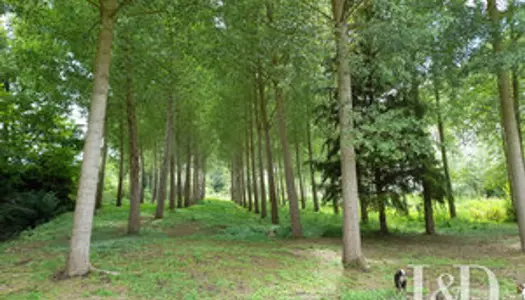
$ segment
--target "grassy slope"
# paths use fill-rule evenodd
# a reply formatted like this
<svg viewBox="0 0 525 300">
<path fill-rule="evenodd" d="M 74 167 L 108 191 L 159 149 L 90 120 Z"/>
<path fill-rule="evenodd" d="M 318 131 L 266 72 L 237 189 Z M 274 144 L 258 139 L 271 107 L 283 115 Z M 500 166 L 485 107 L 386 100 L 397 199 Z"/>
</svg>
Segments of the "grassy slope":
<svg viewBox="0 0 525 300">
<path fill-rule="evenodd" d="M 364 249 L 372 269 L 367 273 L 343 271 L 340 261 L 340 219 L 328 213 L 305 212 L 302 219 L 307 239 L 293 240 L 286 238 L 289 232 L 287 211 L 281 211 L 282 227 L 275 227 L 229 202 L 208 200 L 199 205 L 169 214 L 162 220 L 152 220 L 154 206 L 144 205 L 142 209 L 143 227 L 140 236 L 129 237 L 125 235 L 127 208 L 106 207 L 96 217 L 92 243 L 92 264 L 98 268 L 120 272 L 117 276 L 99 274 L 63 281 L 53 280 L 53 274 L 64 266 L 68 248 L 68 238 L 71 230 L 72 214 L 65 214 L 31 232 L 26 232 L 18 239 L 0 245 L 0 299 L 11 299 L 259 299 L 394 299 L 392 277 L 396 268 L 423 263 L 435 266 L 434 270 L 426 269 L 427 286 L 435 287 L 433 278 L 447 270 L 456 276 L 458 272 L 450 266 L 461 263 L 474 263 L 487 266 L 495 272 L 505 295 L 501 299 L 513 299 L 513 280 L 524 281 L 525 256 L 518 252 L 518 241 L 514 224 L 469 221 L 461 220 L 450 222 L 437 214 L 441 236 L 429 238 L 419 234 L 423 226 L 419 217 L 390 216 L 390 226 L 396 234 L 391 236 L 379 236 L 374 233 L 375 221 L 364 227 Z M 484 274 L 473 272 L 472 285 L 480 289 L 485 281 Z M 276 237 L 268 237 L 268 231 L 276 231 Z"/>
</svg>

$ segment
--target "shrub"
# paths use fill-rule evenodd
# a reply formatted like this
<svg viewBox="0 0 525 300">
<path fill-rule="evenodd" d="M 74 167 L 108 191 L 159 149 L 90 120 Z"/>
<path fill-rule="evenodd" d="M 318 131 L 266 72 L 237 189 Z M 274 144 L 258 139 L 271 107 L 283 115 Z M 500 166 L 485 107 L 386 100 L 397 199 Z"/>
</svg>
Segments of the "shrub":
<svg viewBox="0 0 525 300">
<path fill-rule="evenodd" d="M 66 204 L 63 200 L 58 199 L 53 192 L 39 191 L 33 191 L 29 192 L 24 192 L 13 194 L 10 201 L 0 204 L 0 227 L 2 230 L 0 233 L 0 240 L 5 240 L 19 233 L 28 228 L 34 228 L 41 224 L 49 221 L 58 215 L 73 208 L 73 202 L 69 200 Z"/>
</svg>

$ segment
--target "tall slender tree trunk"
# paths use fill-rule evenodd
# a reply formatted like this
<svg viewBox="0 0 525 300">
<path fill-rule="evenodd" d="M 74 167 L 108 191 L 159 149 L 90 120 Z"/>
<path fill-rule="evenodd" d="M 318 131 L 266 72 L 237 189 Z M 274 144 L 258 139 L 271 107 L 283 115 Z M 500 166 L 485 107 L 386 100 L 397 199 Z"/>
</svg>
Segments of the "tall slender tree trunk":
<svg viewBox="0 0 525 300">
<path fill-rule="evenodd" d="M 242 201 L 242 206 L 247 209 L 247 193 L 245 181 L 245 171 L 244 167 L 243 150 L 239 153 L 239 162 L 240 182 L 240 186 Z"/>
<path fill-rule="evenodd" d="M 182 159 L 179 151 L 177 151 L 177 157 L 176 155 L 177 165 L 177 185 L 176 183 L 177 189 L 177 208 L 183 208 L 184 204 L 183 199 L 183 193 L 182 172 Z"/>
<path fill-rule="evenodd" d="M 514 102 L 514 108 L 516 116 L 516 120 L 517 124 L 519 140 L 520 140 L 521 151 L 523 154 L 523 139 L 521 127 L 520 101 L 520 87 L 518 71 L 518 67 L 516 67 L 512 72 L 512 86 Z"/>
<path fill-rule="evenodd" d="M 105 172 L 107 157 L 108 148 L 107 121 L 107 115 L 106 115 L 104 123 L 104 128 L 103 132 L 104 132 L 103 141 L 101 165 L 99 171 L 99 178 L 97 186 L 97 192 L 96 196 L 95 207 L 97 210 L 101 208 L 102 208 L 105 177 Z"/>
<path fill-rule="evenodd" d="M 187 151 L 186 155 L 187 155 L 186 159 L 185 186 L 184 190 L 185 194 L 184 199 L 184 207 L 189 207 L 191 204 L 191 156 L 192 158 L 191 151 L 191 142 L 190 138 L 188 138 L 187 145 Z"/>
<path fill-rule="evenodd" d="M 299 185 L 301 208 L 303 211 L 306 207 L 305 191 L 304 190 L 303 178 L 301 168 L 301 162 L 300 147 L 299 143 L 296 143 L 295 147 L 296 153 L 296 162 L 297 174 Z"/>
<path fill-rule="evenodd" d="M 170 181 L 169 202 L 169 208 L 170 212 L 175 210 L 176 202 L 176 181 L 175 176 L 176 178 L 175 167 L 175 156 L 173 152 L 173 150 L 170 156 Z"/>
<path fill-rule="evenodd" d="M 427 179 L 423 179 L 422 183 L 423 185 L 423 197 L 424 205 L 425 227 L 425 233 L 429 235 L 434 235 L 435 233 L 435 226 L 432 201 L 431 186 Z"/>
<path fill-rule="evenodd" d="M 289 148 L 288 139 L 286 131 L 286 123 L 284 111 L 284 101 L 281 87 L 275 82 L 276 104 L 279 132 L 283 152 L 285 177 L 291 222 L 292 237 L 302 237 L 302 228 L 300 220 L 299 204 L 295 184 L 293 169 L 293 164 Z"/>
<path fill-rule="evenodd" d="M 200 159 L 200 167 L 201 165 L 200 172 L 200 183 L 199 188 L 200 186 L 199 193 L 199 199 L 203 201 L 206 197 L 206 177 L 207 173 L 206 162 L 206 156 L 202 153 L 201 152 Z"/>
<path fill-rule="evenodd" d="M 158 177 L 157 162 L 158 164 L 157 155 L 157 144 L 155 141 L 154 145 L 153 154 L 152 172 L 152 176 L 151 199 L 151 203 L 155 202 L 157 197 L 158 183 Z"/>
<path fill-rule="evenodd" d="M 350 71 L 348 57 L 349 49 L 347 33 L 348 31 L 348 10 L 346 9 L 345 0 L 332 0 L 332 6 L 335 28 L 337 55 L 337 82 L 339 102 L 340 136 L 341 159 L 343 212 L 343 256 L 342 260 L 345 267 L 349 267 L 368 268 L 362 252 L 360 228 L 358 210 L 359 212 L 359 200 L 357 179 L 356 172 L 356 157 L 353 142 L 354 121 L 352 115 L 352 96 Z"/>
<path fill-rule="evenodd" d="M 381 170 L 377 169 L 375 171 L 375 179 L 376 199 L 378 204 L 379 216 L 380 229 L 380 233 L 385 234 L 389 233 L 388 232 L 387 220 L 386 216 L 385 197 L 383 190 L 383 186 L 381 182 L 381 178 L 380 171 Z"/>
<path fill-rule="evenodd" d="M 525 169 L 523 159 L 522 148 L 520 144 L 520 140 L 514 102 L 511 96 L 511 90 L 509 74 L 509 70 L 501 69 L 504 67 L 500 66 L 496 73 L 497 77 L 499 95 L 502 114 L 507 152 L 507 165 L 510 171 L 511 176 L 510 181 L 514 194 L 515 204 L 521 243 L 521 250 L 525 252 Z M 494 28 L 493 35 L 493 45 L 494 55 L 497 56 L 503 51 L 502 39 L 500 31 L 501 24 L 500 13 L 496 6 L 496 0 L 488 0 L 488 12 Z"/>
<path fill-rule="evenodd" d="M 268 179 L 268 190 L 271 206 L 271 220 L 272 224 L 279 224 L 278 207 L 275 185 L 273 167 L 272 151 L 271 147 L 270 128 L 267 112 L 266 104 L 266 100 L 264 90 L 264 83 L 262 77 L 262 72 L 259 72 L 259 90 L 260 102 L 261 122 L 263 125 L 264 134 L 266 151 L 266 156 Z M 266 217 L 262 213 L 261 217 Z"/>
<path fill-rule="evenodd" d="M 254 132 L 253 128 L 254 124 L 254 114 L 252 113 L 250 114 L 249 137 L 249 148 L 251 156 L 251 164 L 253 193 L 254 197 L 253 209 L 256 214 L 260 213 L 259 206 L 259 199 L 257 181 L 256 158 L 255 154 L 254 137 Z M 249 110 L 253 113 L 253 108 Z"/>
<path fill-rule="evenodd" d="M 165 138 L 165 142 L 163 160 L 161 167 L 161 171 L 159 181 L 158 194 L 157 205 L 156 209 L 155 218 L 163 218 L 164 212 L 164 208 L 166 197 L 166 193 L 168 174 L 168 169 L 170 162 L 171 150 L 172 146 L 173 124 L 173 99 L 171 94 L 168 99 L 168 108 L 166 120 Z"/>
<path fill-rule="evenodd" d="M 120 123 L 119 142 L 119 173 L 117 189 L 117 193 L 116 206 L 118 207 L 122 206 L 123 189 L 124 171 L 124 119 L 121 119 Z"/>
<path fill-rule="evenodd" d="M 313 154 L 311 136 L 311 129 L 310 122 L 309 117 L 310 119 L 310 113 L 308 113 L 307 124 L 307 135 L 308 153 L 310 172 L 311 188 L 314 207 L 314 211 L 317 212 L 320 210 L 319 201 L 317 195 L 317 189 L 315 179 L 315 175 L 313 159 Z"/>
<path fill-rule="evenodd" d="M 141 173 L 141 186 L 140 199 L 140 203 L 144 203 L 145 201 L 145 190 L 147 186 L 147 179 L 145 166 L 144 153 L 142 144 L 141 142 L 140 151 Z"/>
<path fill-rule="evenodd" d="M 194 204 L 198 203 L 199 199 L 199 183 L 200 185 L 199 176 L 199 171 L 200 167 L 198 158 L 199 154 L 198 148 L 196 148 L 195 153 L 193 157 L 193 175 L 192 196 L 192 203 Z"/>
<path fill-rule="evenodd" d="M 447 156 L 446 143 L 445 135 L 440 103 L 440 99 L 439 86 L 437 82 L 435 82 L 435 96 L 437 108 L 438 126 L 439 135 L 440 141 L 440 147 L 445 176 L 446 184 L 446 189 L 449 211 L 450 218 L 455 218 L 456 214 L 455 199 L 454 199 L 452 186 Z"/>
<path fill-rule="evenodd" d="M 247 194 L 248 198 L 247 201 L 248 211 L 252 211 L 253 209 L 253 200 L 252 187 L 252 183 L 250 173 L 250 151 L 249 132 L 249 128 L 246 129 L 245 146 L 245 157 L 246 163 L 245 167 L 246 181 Z"/>
<path fill-rule="evenodd" d="M 100 9 L 102 26 L 99 35 L 95 65 L 94 80 L 87 134 L 85 140 L 83 152 L 83 159 L 76 202 L 73 227 L 69 253 L 64 274 L 69 277 L 83 275 L 89 272 L 90 268 L 89 255 L 93 216 L 98 178 L 98 172 L 100 161 L 101 141 L 103 130 L 109 80 L 109 74 L 114 23 L 117 6 L 117 0 L 101 0 Z"/>
<path fill-rule="evenodd" d="M 127 59 L 126 66 L 127 72 L 126 77 L 127 91 L 126 100 L 128 128 L 130 177 L 130 210 L 128 222 L 128 234 L 137 234 L 140 229 L 140 192 L 141 188 L 140 181 L 140 162 L 139 157 L 140 153 L 138 137 L 136 110 L 133 95 L 132 65 L 131 54 L 131 41 L 128 39 Z"/>
<path fill-rule="evenodd" d="M 263 157 L 263 136 L 262 132 L 263 126 L 263 121 L 260 120 L 259 109 L 257 104 L 261 101 L 264 94 L 264 86 L 263 86 L 261 91 L 263 94 L 258 96 L 259 98 L 256 97 L 255 102 L 255 120 L 257 128 L 257 132 L 258 146 L 257 148 L 258 152 L 259 176 L 260 187 L 261 193 L 261 218 L 267 218 L 267 207 L 266 192 L 265 179 Z M 260 87 L 262 80 L 258 80 Z M 258 77 L 262 76 L 261 73 L 258 73 Z"/>
<path fill-rule="evenodd" d="M 286 202 L 287 202 L 285 194 L 285 190 L 284 175 L 283 177 L 284 171 L 282 163 L 282 162 L 280 158 L 277 159 L 278 163 L 275 167 L 275 173 L 277 177 L 277 184 L 278 182 L 277 189 L 277 194 L 278 194 L 280 198 L 280 202 L 281 206 L 286 206 Z"/>
</svg>

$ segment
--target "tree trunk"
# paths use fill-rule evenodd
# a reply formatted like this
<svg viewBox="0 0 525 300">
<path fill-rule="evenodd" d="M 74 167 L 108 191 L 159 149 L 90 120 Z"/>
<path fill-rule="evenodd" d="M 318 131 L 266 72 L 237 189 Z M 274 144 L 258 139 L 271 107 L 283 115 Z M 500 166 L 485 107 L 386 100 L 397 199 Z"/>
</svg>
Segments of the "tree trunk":
<svg viewBox="0 0 525 300">
<path fill-rule="evenodd" d="M 432 197 L 431 189 L 430 184 L 427 179 L 423 179 L 423 197 L 424 205 L 425 227 L 425 233 L 429 235 L 434 235 L 435 233 L 435 225 L 433 212 Z"/>
<path fill-rule="evenodd" d="M 301 205 L 301 209 L 305 210 L 306 206 L 306 202 L 304 188 L 303 179 L 301 169 L 301 165 L 300 146 L 298 142 L 297 142 L 295 146 L 296 154 L 296 161 L 297 173 L 299 184 L 300 197 Z"/>
<path fill-rule="evenodd" d="M 259 91 L 260 101 L 261 123 L 263 126 L 265 140 L 266 154 L 267 167 L 268 179 L 268 189 L 271 206 L 271 220 L 272 224 L 279 224 L 278 207 L 275 185 L 273 168 L 273 164 L 271 144 L 269 120 L 267 115 L 266 100 L 264 93 L 264 85 L 262 77 L 262 72 L 259 72 Z M 262 213 L 261 217 L 266 217 Z"/>
<path fill-rule="evenodd" d="M 250 151 L 249 134 L 249 130 L 247 127 L 246 131 L 245 154 L 246 166 L 245 164 L 246 182 L 247 194 L 248 198 L 247 201 L 248 211 L 252 211 L 253 209 L 253 200 L 252 187 L 252 183 L 250 175 Z"/>
<path fill-rule="evenodd" d="M 342 260 L 345 267 L 350 267 L 367 268 L 367 264 L 362 253 L 360 228 L 358 210 L 359 212 L 359 200 L 356 170 L 356 159 L 355 150 L 353 144 L 353 137 L 354 125 L 352 113 L 352 96 L 350 71 L 348 57 L 349 50 L 347 33 L 348 29 L 348 25 L 345 8 L 345 0 L 332 0 L 333 15 L 336 29 L 337 67 L 337 82 L 340 111 L 339 115 L 341 159 L 343 212 L 343 256 Z"/>
<path fill-rule="evenodd" d="M 509 74 L 508 70 L 502 69 L 500 65 L 497 74 L 498 88 L 504 128 L 505 138 L 507 150 L 507 164 L 511 176 L 510 181 L 514 194 L 515 204 L 521 243 L 521 250 L 525 252 L 525 171 L 522 153 L 514 103 L 511 94 L 511 90 Z M 501 34 L 500 33 L 500 13 L 496 6 L 496 0 L 488 0 L 488 11 L 495 30 L 493 34 L 493 44 L 494 56 L 498 56 L 503 51 Z"/>
<path fill-rule="evenodd" d="M 200 176 L 201 174 L 200 181 L 200 185 L 199 198 L 200 200 L 204 200 L 206 197 L 206 156 L 203 155 L 205 154 L 201 154 L 201 158 L 200 162 L 201 168 Z"/>
<path fill-rule="evenodd" d="M 192 158 L 191 151 L 191 142 L 189 138 L 188 137 L 187 154 L 186 165 L 185 184 L 184 193 L 185 191 L 184 203 L 184 207 L 189 207 L 191 204 L 191 198 L 190 200 L 191 194 L 191 183 L 190 185 L 191 179 L 191 156 Z"/>
<path fill-rule="evenodd" d="M 254 199 L 253 208 L 254 211 L 257 215 L 260 211 L 259 210 L 259 199 L 257 181 L 256 158 L 255 154 L 254 137 L 254 132 L 253 128 L 254 124 L 254 118 L 253 114 L 250 115 L 249 136 L 249 148 L 251 156 L 251 160 L 252 182 Z M 253 112 L 253 109 L 250 109 L 251 112 Z"/>
<path fill-rule="evenodd" d="M 145 201 L 145 190 L 147 186 L 147 179 L 145 167 L 144 153 L 143 148 L 141 143 L 140 149 L 140 153 L 141 171 L 141 178 L 142 176 L 141 183 L 140 202 L 140 203 L 144 203 Z"/>
<path fill-rule="evenodd" d="M 445 144 L 446 142 L 444 130 L 444 126 L 442 118 L 440 103 L 440 99 L 439 86 L 437 82 L 435 82 L 435 95 L 437 108 L 438 126 L 439 135 L 440 143 L 440 147 L 446 182 L 446 189 L 449 211 L 450 218 L 456 218 L 456 213 L 455 200 L 453 194 L 453 192 L 450 175 L 448 163 L 446 146 Z"/>
<path fill-rule="evenodd" d="M 381 182 L 380 173 L 381 175 L 380 170 L 376 169 L 375 172 L 375 179 L 376 199 L 378 202 L 379 217 L 380 229 L 380 233 L 384 234 L 388 234 L 388 229 L 386 215 L 385 203 L 385 199 L 383 191 L 383 187 Z"/>
<path fill-rule="evenodd" d="M 320 208 L 319 205 L 319 201 L 317 195 L 317 189 L 315 180 L 315 176 L 313 160 L 313 154 L 311 136 L 311 129 L 310 122 L 309 117 L 310 119 L 310 114 L 308 114 L 307 123 L 307 135 L 308 153 L 309 161 L 311 186 L 314 208 L 314 212 L 318 212 Z"/>
<path fill-rule="evenodd" d="M 105 171 L 107 158 L 108 146 L 108 139 L 107 118 L 107 114 L 104 123 L 104 128 L 103 132 L 104 132 L 103 141 L 101 165 L 99 171 L 99 178 L 97 187 L 97 191 L 95 204 L 95 208 L 98 209 L 102 208 L 103 200 L 104 187 L 105 177 Z"/>
<path fill-rule="evenodd" d="M 151 197 L 151 203 L 155 202 L 157 197 L 158 183 L 157 157 L 157 144 L 155 141 L 153 152 L 152 174 L 152 178 Z"/>
<path fill-rule="evenodd" d="M 369 220 L 368 209 L 367 210 L 368 204 L 363 200 L 366 200 L 361 197 L 360 205 L 361 217 L 361 221 L 363 224 L 367 224 Z"/>
<path fill-rule="evenodd" d="M 171 150 L 172 146 L 173 116 L 173 100 L 172 96 L 169 96 L 168 101 L 167 115 L 166 120 L 165 139 L 165 143 L 163 159 L 159 181 L 157 205 L 156 209 L 155 218 L 163 218 L 164 212 L 164 206 L 166 198 L 166 193 L 168 174 L 168 169 L 170 162 Z"/>
<path fill-rule="evenodd" d="M 286 122 L 284 112 L 284 101 L 281 88 L 277 83 L 274 84 L 276 96 L 276 106 L 279 129 L 279 134 L 281 142 L 284 160 L 284 166 L 287 194 L 289 206 L 291 225 L 292 237 L 299 238 L 297 237 L 302 237 L 302 230 L 300 218 L 299 206 L 293 171 L 293 163 L 291 158 L 286 130 Z"/>
<path fill-rule="evenodd" d="M 169 202 L 169 210 L 173 212 L 175 210 L 176 202 L 175 198 L 176 192 L 176 181 L 175 176 L 176 178 L 175 171 L 175 156 L 173 152 L 173 150 L 170 156 L 170 181 Z"/>
<path fill-rule="evenodd" d="M 177 151 L 177 157 L 176 155 L 177 165 L 177 185 L 176 183 L 177 189 L 177 208 L 183 208 L 183 194 L 182 175 L 182 161 L 181 156 L 179 151 Z"/>
<path fill-rule="evenodd" d="M 127 83 L 127 91 L 126 100 L 128 128 L 129 152 L 130 178 L 130 212 L 128 222 L 128 234 L 137 234 L 140 229 L 140 192 L 141 188 L 140 181 L 140 163 L 139 158 L 140 152 L 139 147 L 137 123 L 136 112 L 133 95 L 132 65 L 131 56 L 131 41 L 128 41 L 127 66 Z"/>
<path fill-rule="evenodd" d="M 200 169 L 198 157 L 199 156 L 198 152 L 198 148 L 195 148 L 195 153 L 193 157 L 193 174 L 192 181 L 193 179 L 192 190 L 192 195 L 191 199 L 193 204 L 197 204 L 199 201 L 199 183 L 200 185 L 199 176 L 199 169 Z"/>
<path fill-rule="evenodd" d="M 255 120 L 257 128 L 258 148 L 257 146 L 258 154 L 259 174 L 259 178 L 261 194 L 261 218 L 267 218 L 267 207 L 266 192 L 265 179 L 263 157 L 263 135 L 262 130 L 264 126 L 264 121 L 260 120 L 259 109 L 257 104 L 261 102 L 264 96 L 264 86 L 260 87 L 262 84 L 262 79 L 258 79 L 260 89 L 259 96 L 259 101 L 256 96 L 255 111 Z M 258 73 L 258 77 L 262 76 L 261 73 Z"/>
<path fill-rule="evenodd" d="M 278 187 L 277 194 L 278 194 L 280 198 L 280 202 L 281 206 L 286 206 L 286 202 L 287 202 L 285 194 L 285 190 L 284 175 L 283 177 L 284 172 L 281 159 L 278 159 L 278 164 L 275 168 L 275 173 L 278 179 Z"/>
<path fill-rule="evenodd" d="M 76 202 L 73 227 L 69 253 L 66 265 L 65 275 L 69 277 L 87 274 L 90 269 L 89 255 L 93 216 L 98 178 L 98 172 L 100 161 L 101 141 L 103 130 L 109 82 L 109 74 L 111 55 L 111 49 L 113 37 L 113 29 L 117 4 L 117 0 L 102 0 L 100 8 L 102 26 L 99 35 L 95 66 L 94 79 L 88 128 L 83 149 L 83 159 Z"/>
<path fill-rule="evenodd" d="M 119 173 L 117 191 L 116 207 L 121 207 L 122 205 L 123 190 L 124 170 L 124 121 L 122 118 L 120 122 L 119 143 Z"/>
<path fill-rule="evenodd" d="M 520 103 L 520 88 L 518 72 L 517 67 L 516 68 L 516 69 L 512 71 L 512 83 L 514 99 L 514 110 L 515 110 L 517 126 L 519 139 L 520 141 L 521 152 L 523 153 L 523 144 L 522 135 L 521 124 Z"/>
</svg>

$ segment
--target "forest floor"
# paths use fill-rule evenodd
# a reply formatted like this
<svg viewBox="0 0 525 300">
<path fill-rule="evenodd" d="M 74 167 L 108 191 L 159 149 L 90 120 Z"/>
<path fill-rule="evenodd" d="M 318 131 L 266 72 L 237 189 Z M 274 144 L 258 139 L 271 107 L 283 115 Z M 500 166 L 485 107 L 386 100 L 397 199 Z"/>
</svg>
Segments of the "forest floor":
<svg viewBox="0 0 525 300">
<path fill-rule="evenodd" d="M 496 274 L 500 287 L 500 299 L 516 299 L 515 281 L 525 282 L 525 255 L 519 252 L 519 241 L 515 224 L 507 223 L 437 220 L 438 235 L 431 237 L 422 235 L 423 224 L 420 217 L 411 218 L 389 215 L 392 235 L 377 235 L 376 222 L 363 227 L 363 245 L 370 267 L 370 272 L 344 271 L 341 262 L 340 217 L 327 213 L 303 212 L 302 219 L 305 238 L 297 240 L 289 239 L 289 218 L 285 209 L 281 210 L 281 226 L 274 226 L 230 202 L 215 200 L 207 200 L 198 205 L 169 213 L 161 220 L 153 220 L 154 206 L 147 204 L 142 207 L 143 223 L 140 236 L 126 236 L 127 207 L 116 208 L 108 205 L 96 215 L 91 248 L 91 262 L 96 268 L 118 272 L 118 276 L 92 272 L 89 276 L 59 281 L 54 276 L 65 264 L 72 221 L 72 213 L 65 214 L 52 221 L 22 235 L 18 239 L 0 244 L 0 299 L 283 299 L 400 299 L 393 289 L 393 274 L 399 268 L 405 268 L 412 274 L 409 265 L 425 264 L 425 292 L 437 289 L 436 278 L 446 271 L 455 277 L 454 286 L 459 285 L 459 270 L 456 264 L 474 264 L 486 266 Z M 487 299 L 487 275 L 482 271 L 471 271 L 471 299 Z M 408 299 L 412 291 L 412 280 L 409 280 Z"/>
</svg>

